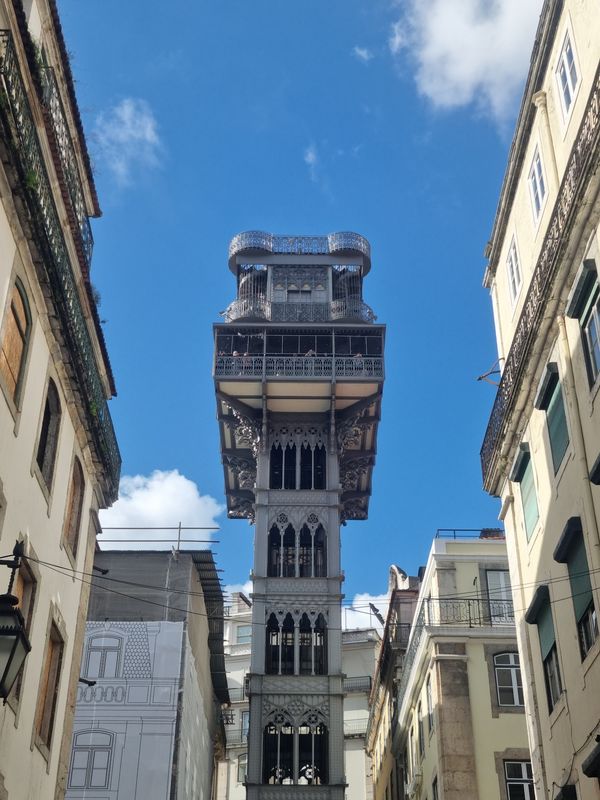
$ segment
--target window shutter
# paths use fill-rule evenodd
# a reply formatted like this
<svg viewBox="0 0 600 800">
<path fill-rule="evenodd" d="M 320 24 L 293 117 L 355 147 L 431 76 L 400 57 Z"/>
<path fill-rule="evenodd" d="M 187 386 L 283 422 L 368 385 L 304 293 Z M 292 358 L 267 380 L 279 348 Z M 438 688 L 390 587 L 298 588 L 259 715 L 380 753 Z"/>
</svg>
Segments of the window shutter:
<svg viewBox="0 0 600 800">
<path fill-rule="evenodd" d="M 537 623 L 541 649 L 542 659 L 546 658 L 555 643 L 555 636 L 553 623 L 550 603 L 546 602 L 540 609 L 537 616 Z"/>
<path fill-rule="evenodd" d="M 576 540 L 572 545 L 569 553 L 568 564 L 568 569 L 575 613 L 578 623 L 592 600 L 592 592 L 588 565 L 583 537 L 579 535 Z"/>
</svg>

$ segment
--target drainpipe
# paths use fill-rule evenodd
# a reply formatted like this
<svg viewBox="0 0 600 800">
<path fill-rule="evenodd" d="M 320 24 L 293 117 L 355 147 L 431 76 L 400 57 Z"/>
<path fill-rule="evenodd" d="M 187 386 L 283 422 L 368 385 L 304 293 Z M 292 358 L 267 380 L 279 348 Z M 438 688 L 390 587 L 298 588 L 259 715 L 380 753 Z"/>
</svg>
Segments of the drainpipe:
<svg viewBox="0 0 600 800">
<path fill-rule="evenodd" d="M 550 155 L 550 163 L 555 184 L 558 192 L 560 184 L 554 145 L 549 119 L 547 107 L 547 97 L 545 91 L 540 91 L 533 95 L 533 103 L 540 113 L 544 134 Z"/>
<path fill-rule="evenodd" d="M 565 320 L 564 316 L 558 316 L 560 350 L 565 364 L 564 387 L 570 410 L 571 426 L 576 454 L 576 459 L 580 468 L 580 475 L 583 486 L 582 498 L 590 539 L 593 546 L 590 550 L 590 571 L 600 571 L 600 540 L 597 516 L 590 481 L 587 454 L 581 419 L 580 407 L 575 383 L 573 366 L 569 346 Z"/>
</svg>

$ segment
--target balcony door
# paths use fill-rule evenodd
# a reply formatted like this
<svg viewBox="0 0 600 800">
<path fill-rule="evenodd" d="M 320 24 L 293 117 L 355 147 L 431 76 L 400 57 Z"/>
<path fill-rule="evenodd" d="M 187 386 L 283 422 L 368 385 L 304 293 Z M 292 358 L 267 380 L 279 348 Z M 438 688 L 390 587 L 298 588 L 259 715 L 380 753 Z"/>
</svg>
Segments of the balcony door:
<svg viewBox="0 0 600 800">
<path fill-rule="evenodd" d="M 510 576 L 508 570 L 486 570 L 486 576 L 488 597 L 491 623 L 498 625 L 512 624 L 514 620 Z"/>
</svg>

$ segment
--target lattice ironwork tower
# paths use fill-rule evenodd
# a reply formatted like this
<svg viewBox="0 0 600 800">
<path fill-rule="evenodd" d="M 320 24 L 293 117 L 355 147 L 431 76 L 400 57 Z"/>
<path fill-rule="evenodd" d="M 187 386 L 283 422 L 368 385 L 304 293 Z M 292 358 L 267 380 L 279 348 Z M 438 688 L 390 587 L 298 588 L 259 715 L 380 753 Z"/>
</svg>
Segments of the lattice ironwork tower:
<svg viewBox="0 0 600 800">
<path fill-rule="evenodd" d="M 277 236 L 259 231 L 236 235 L 229 247 L 229 266 L 237 279 L 237 297 L 224 312 L 225 322 L 214 326 L 215 345 L 214 374 L 229 517 L 248 519 L 255 524 L 251 673 L 248 680 L 250 711 L 247 794 L 249 800 L 301 797 L 343 800 L 345 785 L 343 754 L 343 679 L 341 663 L 341 605 L 340 524 L 367 518 L 384 374 L 383 354 L 385 329 L 362 299 L 363 279 L 371 267 L 369 242 L 355 233 L 337 233 L 326 236 Z"/>
</svg>

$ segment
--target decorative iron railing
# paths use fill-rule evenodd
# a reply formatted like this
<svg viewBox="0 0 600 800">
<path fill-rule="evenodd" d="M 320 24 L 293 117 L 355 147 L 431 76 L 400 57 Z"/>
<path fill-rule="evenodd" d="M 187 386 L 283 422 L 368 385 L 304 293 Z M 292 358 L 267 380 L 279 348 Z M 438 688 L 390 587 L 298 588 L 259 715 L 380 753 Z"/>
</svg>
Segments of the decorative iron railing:
<svg viewBox="0 0 600 800">
<path fill-rule="evenodd" d="M 351 232 L 338 232 L 323 236 L 309 236 L 277 235 L 262 231 L 248 231 L 237 234 L 231 241 L 229 247 L 229 255 L 230 259 L 248 250 L 259 250 L 277 254 L 304 255 L 323 255 L 332 254 L 343 251 L 353 250 L 358 252 L 370 259 L 370 244 L 365 238 L 358 234 Z"/>
<path fill-rule="evenodd" d="M 226 322 L 230 322 L 242 319 L 250 320 L 254 319 L 265 320 L 273 322 L 321 322 L 341 320 L 352 320 L 370 323 L 376 321 L 376 316 L 370 307 L 360 299 L 336 300 L 330 303 L 290 302 L 271 302 L 259 297 L 251 299 L 238 299 L 233 301 L 222 314 Z"/>
<path fill-rule="evenodd" d="M 421 604 L 416 617 L 413 622 L 411 635 L 403 661 L 402 672 L 397 691 L 398 708 L 402 705 L 412 667 L 424 633 L 428 627 L 452 627 L 469 628 L 499 626 L 514 626 L 514 610 L 512 601 L 489 599 L 424 599 Z"/>
<path fill-rule="evenodd" d="M 0 114 L 12 137 L 11 145 L 19 165 L 29 206 L 38 247 L 44 259 L 53 299 L 61 321 L 63 333 L 74 358 L 74 363 L 97 453 L 103 464 L 107 481 L 109 502 L 117 498 L 121 459 L 89 331 L 80 300 L 74 275 L 36 129 L 10 32 L 3 29 L 0 33 L 0 73 L 1 79 Z"/>
<path fill-rule="evenodd" d="M 229 695 L 231 702 L 240 702 L 248 699 L 246 694 L 244 687 L 229 687 Z"/>
<path fill-rule="evenodd" d="M 348 677 L 343 680 L 343 691 L 349 693 L 371 692 L 371 676 L 359 676 L 357 677 Z"/>
<path fill-rule="evenodd" d="M 228 744 L 232 744 L 243 743 L 247 741 L 248 737 L 248 728 L 231 728 L 229 725 L 226 729 L 226 738 Z"/>
<path fill-rule="evenodd" d="M 80 237 L 83 252 L 88 268 L 90 268 L 93 245 L 93 238 L 84 198 L 84 194 L 73 143 L 70 133 L 64 108 L 57 85 L 54 69 L 50 67 L 45 67 L 40 70 L 42 80 L 44 104 L 48 110 L 58 145 L 58 154 L 65 178 L 67 189 Z"/>
<path fill-rule="evenodd" d="M 383 358 L 366 356 L 361 357 L 283 356 L 217 356 L 215 363 L 214 377 L 283 378 L 323 378 L 384 379 L 384 365 Z"/>
<path fill-rule="evenodd" d="M 364 736 L 366 733 L 368 725 L 368 718 L 361 719 L 354 719 L 344 720 L 343 727 L 345 737 L 360 736 Z"/>
<path fill-rule="evenodd" d="M 566 245 L 585 187 L 597 164 L 597 155 L 600 136 L 600 66 L 597 71 L 582 121 L 561 184 L 548 227 L 517 325 L 502 375 L 481 450 L 481 461 L 485 490 L 494 491 L 495 482 L 493 477 L 503 436 L 514 405 L 528 358 L 540 324 L 545 315 L 545 305 L 550 293 L 560 262 L 561 255 Z"/>
</svg>

